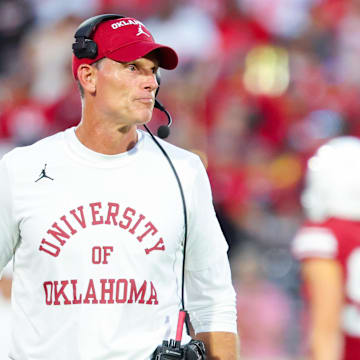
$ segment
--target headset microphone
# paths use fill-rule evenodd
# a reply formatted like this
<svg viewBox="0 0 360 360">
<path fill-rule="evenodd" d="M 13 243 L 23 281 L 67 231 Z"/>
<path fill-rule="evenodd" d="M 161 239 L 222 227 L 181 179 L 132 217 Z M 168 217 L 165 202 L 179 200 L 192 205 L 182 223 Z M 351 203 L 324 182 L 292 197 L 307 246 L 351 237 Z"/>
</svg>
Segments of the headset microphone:
<svg viewBox="0 0 360 360">
<path fill-rule="evenodd" d="M 166 114 L 168 120 L 168 124 L 167 125 L 163 125 L 158 128 L 157 133 L 158 137 L 162 138 L 163 139 L 168 137 L 170 133 L 170 127 L 172 123 L 172 119 L 170 114 L 157 98 L 158 93 L 160 88 L 161 80 L 161 76 L 159 68 L 156 73 L 156 79 L 158 86 L 158 87 L 155 94 L 155 99 L 154 108 L 158 109 Z"/>
<path fill-rule="evenodd" d="M 158 128 L 157 133 L 158 136 L 163 139 L 169 136 L 170 132 L 170 127 L 172 123 L 172 119 L 170 114 L 160 102 L 156 99 L 155 98 L 155 102 L 154 107 L 158 109 L 166 114 L 168 120 L 168 124 L 167 125 L 163 125 Z"/>
</svg>

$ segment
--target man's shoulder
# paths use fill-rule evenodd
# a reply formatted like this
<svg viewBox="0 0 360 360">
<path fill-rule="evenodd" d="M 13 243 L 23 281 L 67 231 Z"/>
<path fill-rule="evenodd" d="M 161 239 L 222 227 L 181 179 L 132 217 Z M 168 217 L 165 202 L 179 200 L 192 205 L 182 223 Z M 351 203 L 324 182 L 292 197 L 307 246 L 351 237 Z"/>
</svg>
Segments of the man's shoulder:
<svg viewBox="0 0 360 360">
<path fill-rule="evenodd" d="M 193 167 L 197 168 L 201 162 L 199 155 L 192 151 L 183 148 L 156 137 L 156 139 L 163 148 L 172 161 L 179 163 L 185 163 L 189 166 L 193 166 Z M 157 152 L 162 157 L 161 151 L 157 145 L 148 133 L 144 132 L 143 133 L 146 138 L 147 148 L 148 150 Z"/>
<path fill-rule="evenodd" d="M 13 164 L 28 162 L 34 160 L 39 156 L 43 157 L 44 155 L 51 156 L 51 152 L 58 151 L 62 143 L 63 136 L 63 132 L 59 132 L 39 140 L 34 143 L 30 145 L 16 147 L 8 152 L 3 156 L 3 161 Z"/>
</svg>

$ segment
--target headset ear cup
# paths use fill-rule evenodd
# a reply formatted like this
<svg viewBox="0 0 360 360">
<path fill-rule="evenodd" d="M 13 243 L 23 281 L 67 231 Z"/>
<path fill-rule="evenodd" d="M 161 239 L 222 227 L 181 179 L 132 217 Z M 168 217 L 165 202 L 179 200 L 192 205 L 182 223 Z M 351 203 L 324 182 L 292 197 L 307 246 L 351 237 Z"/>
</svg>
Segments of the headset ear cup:
<svg viewBox="0 0 360 360">
<path fill-rule="evenodd" d="M 97 54 L 97 45 L 94 41 L 86 39 L 86 50 L 87 54 L 86 58 L 90 58 L 92 59 L 96 58 Z"/>
<path fill-rule="evenodd" d="M 97 44 L 93 41 L 89 39 L 79 38 L 78 38 L 72 47 L 75 56 L 80 59 L 83 58 L 89 58 L 94 59 L 97 55 Z"/>
</svg>

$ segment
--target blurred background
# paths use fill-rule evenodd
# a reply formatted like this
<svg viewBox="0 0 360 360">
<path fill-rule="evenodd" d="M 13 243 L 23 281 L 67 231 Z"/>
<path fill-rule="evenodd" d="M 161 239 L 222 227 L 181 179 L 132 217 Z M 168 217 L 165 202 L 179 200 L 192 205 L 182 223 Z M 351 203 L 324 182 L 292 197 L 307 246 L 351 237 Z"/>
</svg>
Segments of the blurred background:
<svg viewBox="0 0 360 360">
<path fill-rule="evenodd" d="M 77 124 L 81 116 L 80 98 L 71 71 L 71 46 L 75 29 L 85 18 L 101 13 L 117 13 L 137 18 L 145 24 L 157 40 L 173 47 L 179 53 L 180 63 L 175 71 L 163 71 L 159 99 L 171 113 L 174 121 L 169 141 L 199 154 L 208 170 L 218 217 L 230 247 L 229 253 L 238 300 L 238 324 L 244 360 L 294 360 L 304 359 L 307 315 L 301 299 L 299 268 L 290 251 L 291 241 L 303 218 L 300 200 L 306 162 L 318 146 L 330 138 L 344 134 L 360 135 L 360 2 L 354 0 L 50 0 L 0 0 L 0 156 L 14 147 L 29 144 L 43 137 Z M 0 284 L 0 323 L 4 324 L 8 312 L 8 280 L 12 276 L 9 270 Z M 166 117 L 155 109 L 151 127 L 154 131 L 161 124 L 166 123 Z M 9 332 L 1 325 L 0 332 Z M 0 346 L 3 352 L 6 344 Z"/>
</svg>

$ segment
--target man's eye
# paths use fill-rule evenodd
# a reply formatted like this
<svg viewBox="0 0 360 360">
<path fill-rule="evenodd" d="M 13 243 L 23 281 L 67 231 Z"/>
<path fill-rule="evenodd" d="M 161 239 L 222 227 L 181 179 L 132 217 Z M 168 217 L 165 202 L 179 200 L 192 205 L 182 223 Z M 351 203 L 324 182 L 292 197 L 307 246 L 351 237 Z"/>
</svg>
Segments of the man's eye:
<svg viewBox="0 0 360 360">
<path fill-rule="evenodd" d="M 131 71 L 136 71 L 137 67 L 136 69 L 136 65 L 132 64 L 129 64 L 128 67 L 130 70 Z"/>
</svg>

